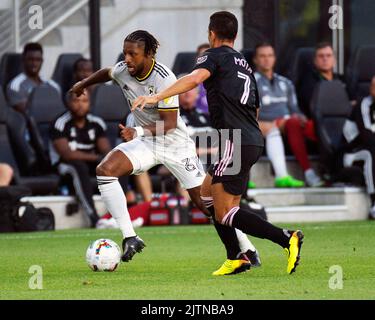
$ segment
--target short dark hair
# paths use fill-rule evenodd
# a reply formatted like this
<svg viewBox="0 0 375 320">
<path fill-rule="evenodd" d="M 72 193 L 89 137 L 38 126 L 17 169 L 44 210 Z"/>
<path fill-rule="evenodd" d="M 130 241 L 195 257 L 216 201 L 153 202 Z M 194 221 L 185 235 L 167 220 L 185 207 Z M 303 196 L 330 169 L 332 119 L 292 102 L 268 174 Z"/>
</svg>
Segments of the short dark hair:
<svg viewBox="0 0 375 320">
<path fill-rule="evenodd" d="M 216 12 L 210 16 L 210 21 L 208 29 L 216 34 L 219 39 L 226 40 L 235 40 L 238 30 L 238 23 L 237 19 L 234 14 L 227 11 L 220 11 Z"/>
<path fill-rule="evenodd" d="M 254 53 L 254 57 L 257 53 L 257 50 L 260 48 L 266 47 L 270 47 L 274 49 L 273 45 L 269 42 L 268 41 L 264 41 L 259 43 L 255 46 Z"/>
<path fill-rule="evenodd" d="M 159 43 L 155 37 L 148 32 L 144 30 L 137 30 L 128 35 L 125 39 L 124 42 L 128 41 L 131 42 L 143 42 L 144 44 L 144 53 L 147 55 L 152 54 L 150 55 L 155 56 L 158 48 L 160 44 Z"/>
<path fill-rule="evenodd" d="M 78 69 L 79 64 L 82 62 L 87 62 L 91 63 L 92 61 L 89 59 L 81 57 L 82 58 L 79 58 L 74 62 L 73 67 L 73 72 L 76 72 Z"/>
<path fill-rule="evenodd" d="M 329 47 L 333 50 L 332 44 L 330 42 L 326 41 L 322 42 L 320 42 L 315 46 L 314 55 L 316 55 L 317 51 L 324 48 Z"/>
<path fill-rule="evenodd" d="M 34 51 L 40 51 L 43 55 L 43 50 L 41 45 L 39 43 L 33 42 L 29 42 L 31 43 L 27 43 L 24 47 L 22 55 L 25 56 L 27 52 Z"/>
</svg>

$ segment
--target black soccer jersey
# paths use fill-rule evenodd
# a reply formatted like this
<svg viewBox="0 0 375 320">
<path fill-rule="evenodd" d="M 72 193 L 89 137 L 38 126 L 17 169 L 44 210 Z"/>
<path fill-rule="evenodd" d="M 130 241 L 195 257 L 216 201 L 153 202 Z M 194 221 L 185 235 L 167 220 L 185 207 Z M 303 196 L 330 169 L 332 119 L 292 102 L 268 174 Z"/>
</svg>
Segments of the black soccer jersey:
<svg viewBox="0 0 375 320">
<path fill-rule="evenodd" d="M 241 129 L 241 145 L 249 145 L 264 146 L 264 140 L 258 125 L 256 118 L 256 113 L 259 106 L 259 99 L 257 85 L 252 71 L 242 54 L 227 46 L 220 46 L 222 47 L 208 49 L 202 56 L 198 57 L 195 67 L 195 69 L 203 68 L 208 70 L 212 75 L 204 82 L 204 86 L 207 92 L 207 97 L 211 121 L 214 128 L 219 130 L 226 129 L 232 130 L 237 129 Z"/>
<path fill-rule="evenodd" d="M 106 136 L 106 123 L 99 117 L 89 114 L 86 117 L 86 123 L 83 128 L 79 128 L 74 125 L 73 118 L 69 110 L 56 119 L 50 129 L 50 137 L 51 141 L 61 138 L 66 138 L 72 151 L 96 152 L 96 143 L 99 137 Z M 59 160 L 59 156 L 51 145 L 50 152 L 51 160 L 53 164 L 57 163 Z"/>
</svg>

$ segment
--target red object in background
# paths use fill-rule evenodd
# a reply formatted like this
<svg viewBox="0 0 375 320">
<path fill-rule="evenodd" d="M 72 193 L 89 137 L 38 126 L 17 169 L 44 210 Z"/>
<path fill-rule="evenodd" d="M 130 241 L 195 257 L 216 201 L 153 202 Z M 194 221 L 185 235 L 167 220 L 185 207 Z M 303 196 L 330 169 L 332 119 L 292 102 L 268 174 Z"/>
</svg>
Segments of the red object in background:
<svg viewBox="0 0 375 320">
<path fill-rule="evenodd" d="M 195 207 L 194 206 L 191 210 L 191 223 L 194 224 L 206 224 L 210 223 L 210 219 L 199 209 Z"/>
<path fill-rule="evenodd" d="M 150 201 L 148 202 L 144 202 L 130 207 L 128 211 L 129 211 L 130 217 L 132 221 L 140 217 L 142 217 L 144 221 L 143 225 L 149 225 L 150 213 L 151 202 Z"/>
<path fill-rule="evenodd" d="M 159 197 L 154 197 L 150 203 L 149 214 L 149 225 L 169 225 L 170 223 L 170 211 L 167 206 L 166 204 L 167 198 L 168 200 L 168 195 L 162 195 Z"/>
<path fill-rule="evenodd" d="M 130 217 L 132 221 L 138 219 L 136 218 L 142 217 L 144 221 L 143 225 L 147 225 L 149 222 L 149 217 L 151 202 L 144 202 L 133 206 L 128 209 Z M 110 213 L 106 213 L 100 218 L 105 219 L 109 219 L 112 217 Z"/>
<path fill-rule="evenodd" d="M 130 217 L 132 221 L 140 217 L 143 218 L 143 225 L 168 225 L 172 224 L 176 225 L 181 224 L 206 224 L 210 223 L 210 219 L 205 216 L 198 208 L 194 207 L 191 210 L 190 215 L 188 215 L 188 204 L 184 198 L 168 194 L 164 194 L 160 195 L 155 195 L 151 201 L 138 204 L 129 208 Z M 107 219 L 111 218 L 110 213 L 107 213 L 101 217 Z M 181 216 L 183 210 L 186 210 L 186 215 Z"/>
</svg>

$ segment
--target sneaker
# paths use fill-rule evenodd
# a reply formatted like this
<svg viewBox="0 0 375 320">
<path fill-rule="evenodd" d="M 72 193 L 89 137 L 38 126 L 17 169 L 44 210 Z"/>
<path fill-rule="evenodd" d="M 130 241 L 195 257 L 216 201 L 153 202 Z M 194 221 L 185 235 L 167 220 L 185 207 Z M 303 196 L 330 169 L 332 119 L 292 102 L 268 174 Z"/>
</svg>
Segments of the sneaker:
<svg viewBox="0 0 375 320">
<path fill-rule="evenodd" d="M 302 232 L 303 231 L 298 230 L 293 232 L 291 237 L 290 238 L 289 243 L 289 247 L 284 249 L 288 253 L 288 258 L 287 273 L 289 274 L 293 273 L 298 265 L 299 265 L 300 257 L 301 245 L 302 247 L 303 241 L 304 236 Z"/>
<path fill-rule="evenodd" d="M 283 177 L 275 178 L 275 187 L 282 188 L 297 188 L 304 187 L 304 182 L 300 180 L 298 180 L 289 175 Z"/>
<path fill-rule="evenodd" d="M 144 219 L 141 217 L 139 217 L 134 220 L 132 220 L 132 224 L 133 228 L 137 228 L 143 226 L 144 222 Z"/>
<path fill-rule="evenodd" d="M 220 268 L 212 273 L 212 275 L 217 276 L 230 275 L 239 273 L 244 272 L 250 269 L 251 265 L 250 261 L 243 255 L 242 254 L 242 259 L 234 260 L 227 259 Z"/>
<path fill-rule="evenodd" d="M 255 189 L 256 187 L 256 186 L 255 182 L 254 182 L 250 180 L 248 182 L 248 189 Z"/>
<path fill-rule="evenodd" d="M 122 261 L 126 262 L 130 261 L 137 252 L 140 253 L 145 246 L 144 242 L 143 241 L 140 237 L 136 236 L 132 237 L 131 237 L 123 239 L 122 246 L 123 250 L 123 254 L 121 258 Z"/>
<path fill-rule="evenodd" d="M 249 250 L 244 253 L 249 260 L 251 264 L 251 267 L 259 267 L 261 266 L 261 262 L 259 254 L 257 250 L 253 251 Z"/>
<path fill-rule="evenodd" d="M 313 169 L 309 169 L 305 171 L 305 178 L 306 182 L 309 187 L 320 187 L 324 185 L 324 181 L 317 175 Z"/>
<path fill-rule="evenodd" d="M 116 221 L 113 217 L 107 218 L 102 218 L 104 217 L 100 218 L 96 224 L 96 229 L 113 229 L 118 228 L 118 226 Z"/>
</svg>

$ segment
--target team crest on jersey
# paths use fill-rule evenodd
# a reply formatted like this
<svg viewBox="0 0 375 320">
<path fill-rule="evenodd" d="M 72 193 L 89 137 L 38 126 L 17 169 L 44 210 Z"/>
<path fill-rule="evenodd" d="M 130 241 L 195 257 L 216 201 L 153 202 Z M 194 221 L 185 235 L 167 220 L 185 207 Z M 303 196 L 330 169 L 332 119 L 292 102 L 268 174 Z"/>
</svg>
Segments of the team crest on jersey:
<svg viewBox="0 0 375 320">
<path fill-rule="evenodd" d="M 173 97 L 168 97 L 170 98 L 166 98 L 162 101 L 164 101 L 165 105 L 171 105 L 173 102 Z"/>
<path fill-rule="evenodd" d="M 285 92 L 287 91 L 287 87 L 285 83 L 284 82 L 280 82 L 279 85 L 282 91 Z"/>
<path fill-rule="evenodd" d="M 153 86 L 148 86 L 149 95 L 151 95 L 155 94 L 155 87 Z"/>
<path fill-rule="evenodd" d="M 196 64 L 200 64 L 206 61 L 208 56 L 206 55 L 200 57 L 199 58 L 198 56 Z"/>
<path fill-rule="evenodd" d="M 88 132 L 88 133 L 90 140 L 93 140 L 91 141 L 95 140 L 95 130 L 94 129 L 90 129 Z"/>
<path fill-rule="evenodd" d="M 76 128 L 72 127 L 70 130 L 70 136 L 73 138 L 77 137 Z"/>
</svg>

